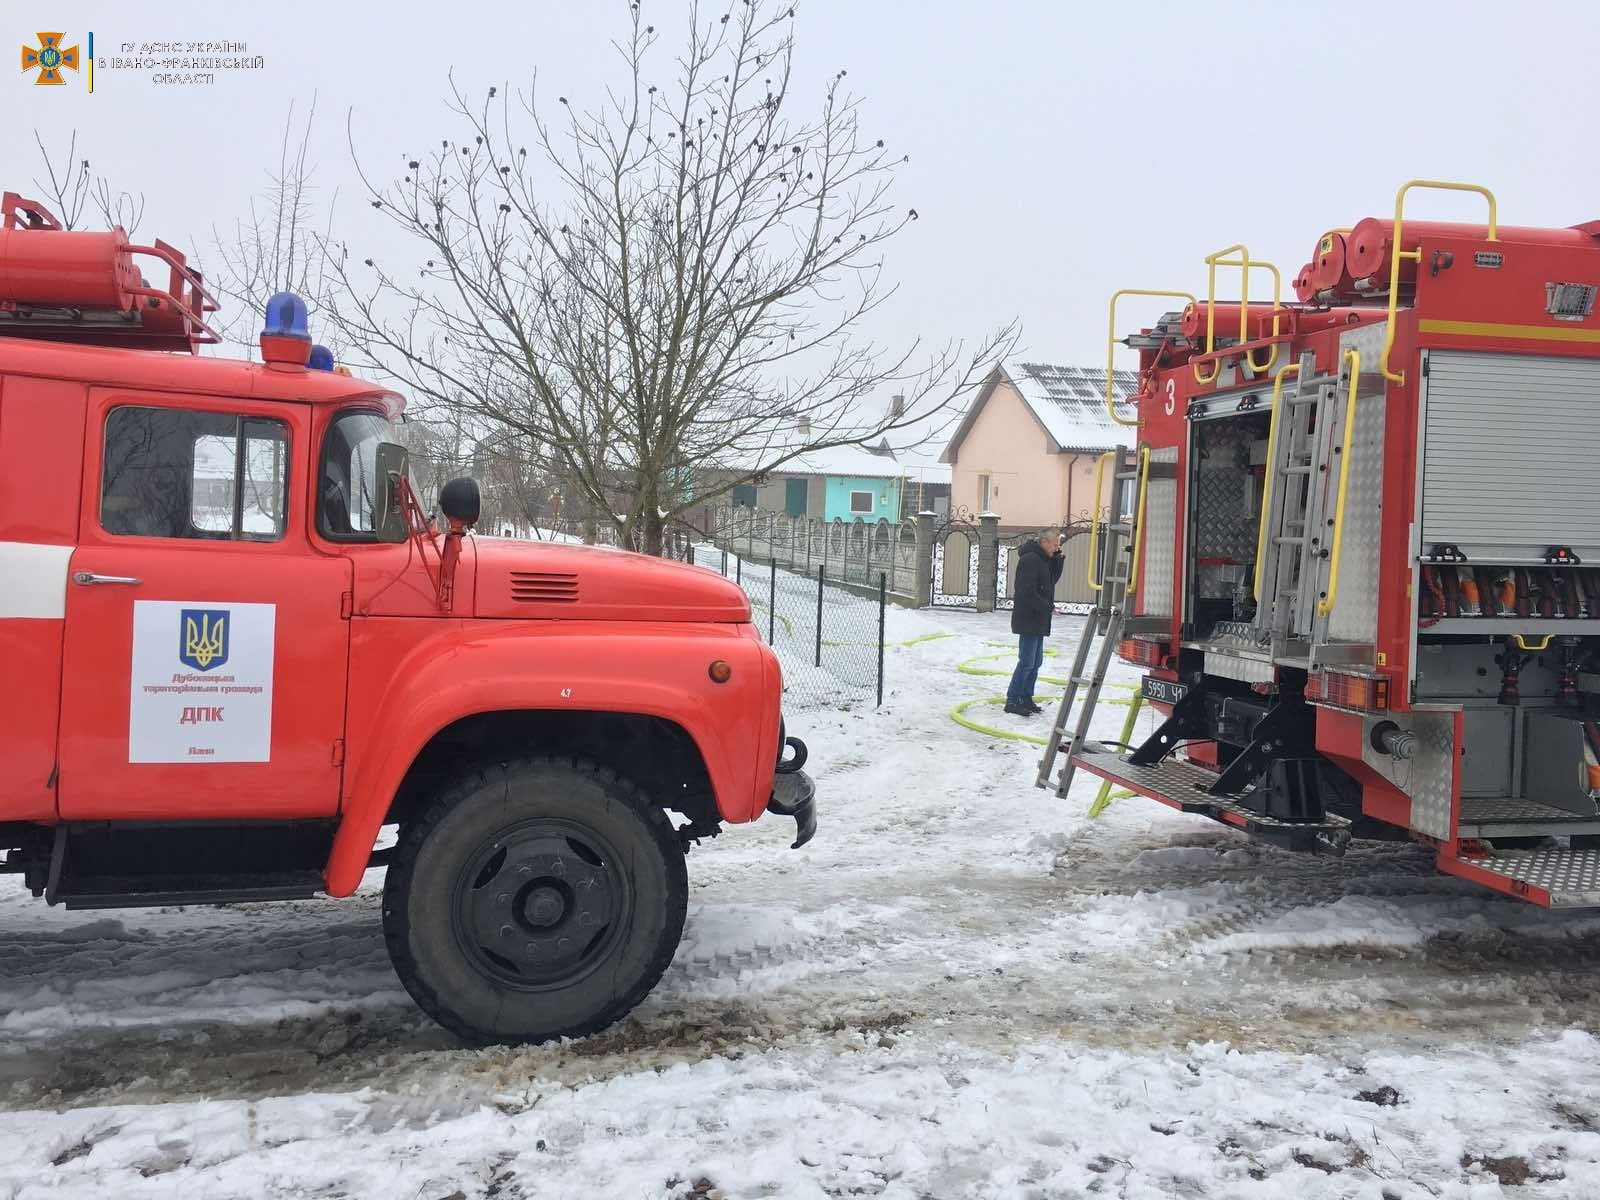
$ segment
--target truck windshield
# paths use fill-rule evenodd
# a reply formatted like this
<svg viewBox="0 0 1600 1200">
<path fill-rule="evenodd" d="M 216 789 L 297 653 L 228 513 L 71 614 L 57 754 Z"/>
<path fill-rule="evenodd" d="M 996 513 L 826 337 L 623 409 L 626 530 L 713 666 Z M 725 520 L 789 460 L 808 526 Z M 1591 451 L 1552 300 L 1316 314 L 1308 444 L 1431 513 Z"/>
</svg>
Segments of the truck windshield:
<svg viewBox="0 0 1600 1200">
<path fill-rule="evenodd" d="M 375 540 L 378 511 L 382 503 L 376 463 L 377 448 L 381 443 L 397 441 L 394 427 L 384 416 L 370 412 L 351 412 L 338 417 L 329 430 L 324 443 L 320 473 L 319 526 L 323 535 L 340 540 Z"/>
</svg>

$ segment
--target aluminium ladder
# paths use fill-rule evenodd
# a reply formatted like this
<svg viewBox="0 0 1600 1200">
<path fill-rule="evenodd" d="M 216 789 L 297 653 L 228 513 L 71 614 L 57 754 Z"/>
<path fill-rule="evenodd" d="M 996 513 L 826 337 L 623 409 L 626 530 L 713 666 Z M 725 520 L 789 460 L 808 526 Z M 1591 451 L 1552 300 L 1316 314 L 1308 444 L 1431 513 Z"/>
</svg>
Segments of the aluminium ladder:
<svg viewBox="0 0 1600 1200">
<path fill-rule="evenodd" d="M 1139 539 L 1149 468 L 1149 448 L 1135 450 L 1119 449 L 1102 454 L 1097 470 L 1097 484 L 1107 460 L 1114 461 L 1108 520 L 1104 526 L 1103 579 L 1096 581 L 1096 535 L 1101 528 L 1097 517 L 1092 520 L 1087 582 L 1096 595 L 1096 604 L 1086 620 L 1038 771 L 1036 787 L 1047 787 L 1064 738 L 1067 743 L 1056 795 L 1066 796 L 1075 770 L 1074 756 L 1084 749 L 1110 661 L 1120 639 L 1137 574 Z M 1085 674 L 1097 635 L 1101 639 L 1091 673 Z"/>
</svg>

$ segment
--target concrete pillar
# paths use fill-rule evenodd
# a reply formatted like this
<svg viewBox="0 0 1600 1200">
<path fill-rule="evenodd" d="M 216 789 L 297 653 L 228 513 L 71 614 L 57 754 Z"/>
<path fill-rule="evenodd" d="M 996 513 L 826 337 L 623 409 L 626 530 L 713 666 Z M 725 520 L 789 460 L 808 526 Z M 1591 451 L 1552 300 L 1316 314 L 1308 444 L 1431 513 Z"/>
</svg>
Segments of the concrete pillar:
<svg viewBox="0 0 1600 1200">
<path fill-rule="evenodd" d="M 931 599 L 932 573 L 933 531 L 936 513 L 925 511 L 917 514 L 915 538 L 915 568 L 913 590 L 917 607 L 927 607 Z"/>
<path fill-rule="evenodd" d="M 999 515 L 991 512 L 985 512 L 979 515 L 979 542 L 976 607 L 979 612 L 993 611 L 997 596 L 998 550 L 998 531 Z"/>
</svg>

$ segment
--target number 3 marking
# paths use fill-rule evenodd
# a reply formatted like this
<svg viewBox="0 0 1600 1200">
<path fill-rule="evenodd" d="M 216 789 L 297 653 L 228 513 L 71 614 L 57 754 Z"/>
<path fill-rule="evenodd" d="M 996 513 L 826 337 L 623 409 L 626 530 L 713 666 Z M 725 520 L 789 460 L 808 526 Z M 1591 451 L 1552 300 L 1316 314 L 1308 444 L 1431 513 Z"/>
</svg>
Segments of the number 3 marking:
<svg viewBox="0 0 1600 1200">
<path fill-rule="evenodd" d="M 1175 389 L 1175 379 L 1169 378 L 1166 384 L 1166 397 L 1164 407 L 1165 414 L 1170 416 L 1174 413 L 1176 404 Z"/>
</svg>

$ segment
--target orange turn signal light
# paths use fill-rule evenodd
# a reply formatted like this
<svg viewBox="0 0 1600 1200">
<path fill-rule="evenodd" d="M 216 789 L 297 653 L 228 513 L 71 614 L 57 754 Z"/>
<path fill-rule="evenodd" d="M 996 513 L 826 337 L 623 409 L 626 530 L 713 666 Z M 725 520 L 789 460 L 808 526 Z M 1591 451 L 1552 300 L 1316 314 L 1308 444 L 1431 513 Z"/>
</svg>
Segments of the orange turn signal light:
<svg viewBox="0 0 1600 1200">
<path fill-rule="evenodd" d="M 730 664 L 724 660 L 719 659 L 712 662 L 708 669 L 708 675 L 713 682 L 720 684 L 728 682 L 733 672 Z"/>
</svg>

